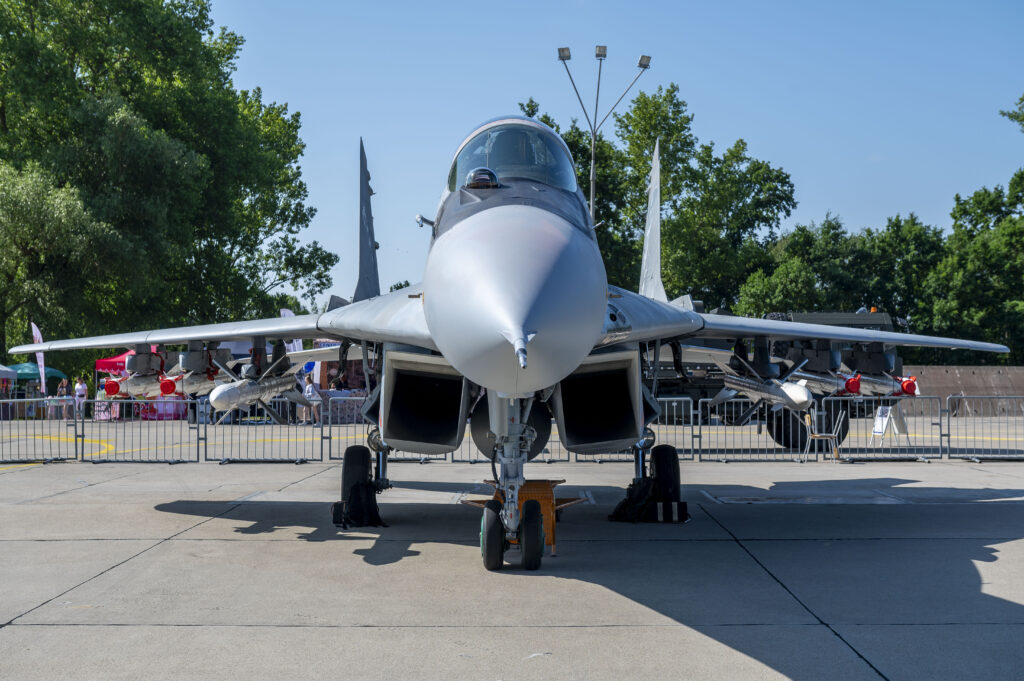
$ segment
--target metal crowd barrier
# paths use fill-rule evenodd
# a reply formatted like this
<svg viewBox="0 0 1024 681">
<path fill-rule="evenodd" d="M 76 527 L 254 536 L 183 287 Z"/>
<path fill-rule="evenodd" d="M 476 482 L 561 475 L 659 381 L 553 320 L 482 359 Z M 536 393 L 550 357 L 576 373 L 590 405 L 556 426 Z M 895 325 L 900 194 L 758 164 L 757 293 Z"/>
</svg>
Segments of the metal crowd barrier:
<svg viewBox="0 0 1024 681">
<path fill-rule="evenodd" d="M 1024 459 L 1024 396 L 961 396 L 947 397 L 947 423 L 946 432 L 948 436 L 946 451 L 949 458 L 962 458 L 975 460 L 988 459 Z"/>
<path fill-rule="evenodd" d="M 77 457 L 75 408 L 73 398 L 33 398 L 0 401 L 0 463 L 21 463 L 72 460 Z"/>
<path fill-rule="evenodd" d="M 693 417 L 697 423 L 698 432 L 695 436 L 700 443 L 694 446 L 699 461 L 804 461 L 804 441 L 802 434 L 806 428 L 798 417 L 786 410 L 772 410 L 771 405 L 761 404 L 752 410 L 753 402 L 746 399 L 733 399 L 714 405 L 712 399 L 700 399 Z M 816 458 L 816 450 L 812 450 L 807 458 Z"/>
<path fill-rule="evenodd" d="M 211 410 L 206 399 L 202 401 L 197 415 L 204 442 L 204 460 L 225 463 L 247 462 L 260 463 L 301 463 L 324 460 L 325 441 L 330 437 L 325 432 L 324 415 L 319 413 L 322 403 L 314 407 L 305 408 L 280 397 L 270 402 L 270 407 L 289 423 L 283 425 L 276 423 L 262 406 L 258 404 L 222 412 Z"/>
<path fill-rule="evenodd" d="M 146 463 L 172 463 L 195 462 L 200 460 L 200 443 L 196 425 L 189 423 L 188 414 L 195 409 L 195 402 L 188 400 L 86 400 L 79 405 L 77 438 L 80 460 L 96 463 L 119 462 Z"/>
<path fill-rule="evenodd" d="M 944 450 L 943 411 L 939 397 L 919 396 L 910 397 L 829 397 L 822 400 L 823 411 L 834 413 L 845 412 L 849 430 L 839 446 L 841 458 L 851 460 L 911 460 L 941 458 Z"/>
<path fill-rule="evenodd" d="M 207 400 L 86 400 L 76 406 L 72 398 L 38 398 L 0 401 L 0 463 L 24 463 L 80 459 L 97 462 L 174 462 L 197 461 L 294 462 L 339 460 L 349 444 L 364 444 L 367 432 L 360 413 L 364 397 L 334 398 L 320 405 L 323 412 L 314 425 L 300 425 L 305 410 L 280 398 L 271 404 L 290 424 L 276 425 L 260 407 L 238 409 L 228 413 L 212 413 Z M 925 458 L 1024 459 L 1024 396 L 950 396 L 943 407 L 938 397 L 829 397 L 817 404 L 812 412 L 817 433 L 830 432 L 841 414 L 843 422 L 839 456 L 844 459 L 920 459 Z M 681 459 L 736 461 L 803 461 L 806 433 L 804 423 L 792 413 L 762 405 L 750 412 L 751 401 L 739 399 L 712 406 L 711 400 L 665 399 L 661 401 L 661 415 L 653 425 L 657 443 L 675 445 Z M 535 462 L 570 461 L 553 422 L 550 440 Z M 450 455 L 453 462 L 488 462 L 473 444 L 468 428 L 462 445 Z M 632 461 L 632 452 L 574 456 L 578 462 Z M 391 461 L 449 461 L 447 454 L 424 456 L 394 451 Z M 806 459 L 820 459 L 825 448 L 813 445 Z"/>
</svg>

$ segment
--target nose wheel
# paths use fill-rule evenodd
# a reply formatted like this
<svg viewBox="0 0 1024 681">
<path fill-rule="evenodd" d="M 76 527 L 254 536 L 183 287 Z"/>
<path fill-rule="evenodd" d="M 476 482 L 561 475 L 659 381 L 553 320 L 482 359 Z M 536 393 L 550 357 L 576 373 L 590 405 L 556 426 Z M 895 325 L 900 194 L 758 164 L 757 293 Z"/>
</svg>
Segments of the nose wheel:
<svg viewBox="0 0 1024 681">
<path fill-rule="evenodd" d="M 538 570 L 541 565 L 545 542 L 542 513 L 540 503 L 535 499 L 529 499 L 523 505 L 523 510 L 519 540 L 522 556 L 522 565 L 525 570 Z"/>
<path fill-rule="evenodd" d="M 503 556 L 505 548 L 505 531 L 500 518 L 502 506 L 497 500 L 491 499 L 485 504 L 481 518 L 480 541 L 481 553 L 485 569 L 492 571 L 499 570 L 503 564 Z"/>
<path fill-rule="evenodd" d="M 545 542 L 542 513 L 540 503 L 533 498 L 523 504 L 522 516 L 518 532 L 518 541 L 522 556 L 522 567 L 526 570 L 538 570 L 541 566 Z M 481 519 L 480 542 L 482 559 L 485 569 L 492 571 L 500 570 L 504 563 L 503 555 L 507 546 L 505 529 L 501 521 L 502 504 L 494 498 L 485 503 Z"/>
</svg>

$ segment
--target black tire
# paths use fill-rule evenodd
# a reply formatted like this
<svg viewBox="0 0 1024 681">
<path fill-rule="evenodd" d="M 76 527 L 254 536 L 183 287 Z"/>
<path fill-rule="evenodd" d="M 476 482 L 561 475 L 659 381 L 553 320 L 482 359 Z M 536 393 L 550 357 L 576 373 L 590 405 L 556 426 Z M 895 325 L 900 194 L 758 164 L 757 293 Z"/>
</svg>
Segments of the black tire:
<svg viewBox="0 0 1024 681">
<path fill-rule="evenodd" d="M 540 568 L 544 549 L 545 540 L 543 522 L 543 518 L 539 501 L 531 499 L 524 502 L 520 530 L 520 546 L 522 554 L 522 567 L 526 570 L 536 570 Z"/>
<path fill-rule="evenodd" d="M 345 450 L 343 457 L 341 479 L 341 502 L 347 502 L 351 494 L 351 490 L 354 485 L 361 482 L 369 482 L 371 478 L 371 457 L 369 449 L 364 446 L 350 446 Z"/>
<path fill-rule="evenodd" d="M 657 501 L 669 501 L 676 502 L 681 500 L 679 459 L 677 449 L 671 445 L 663 444 L 654 447 L 651 452 L 651 469 L 655 487 L 655 497 Z"/>
<path fill-rule="evenodd" d="M 505 546 L 504 528 L 500 518 L 501 505 L 495 498 L 487 501 L 484 507 L 481 518 L 480 541 L 481 553 L 485 569 L 492 571 L 499 570 L 503 564 L 503 555 Z"/>
<path fill-rule="evenodd" d="M 769 434 L 777 444 L 785 448 L 802 452 L 807 443 L 807 430 L 801 416 L 787 408 L 774 411 L 769 410 L 766 426 Z"/>
</svg>

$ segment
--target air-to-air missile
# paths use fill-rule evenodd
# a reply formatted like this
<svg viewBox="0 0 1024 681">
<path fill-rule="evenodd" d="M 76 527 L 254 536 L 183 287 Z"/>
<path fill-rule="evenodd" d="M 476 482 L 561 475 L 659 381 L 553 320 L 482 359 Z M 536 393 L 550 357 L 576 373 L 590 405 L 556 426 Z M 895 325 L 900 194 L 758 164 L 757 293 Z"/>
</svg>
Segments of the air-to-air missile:
<svg viewBox="0 0 1024 681">
<path fill-rule="evenodd" d="M 163 376 L 159 374 L 133 374 L 127 377 L 109 379 L 105 382 L 104 390 L 108 398 L 123 397 L 132 397 L 138 399 L 153 399 L 162 396 L 162 384 Z"/>
<path fill-rule="evenodd" d="M 209 400 L 212 407 L 217 411 L 227 411 L 252 405 L 260 402 L 265 404 L 277 396 L 282 395 L 291 400 L 308 406 L 308 401 L 298 392 L 296 378 L 292 373 L 280 376 L 266 377 L 259 380 L 247 379 L 242 379 L 219 385 L 212 390 Z"/>
<path fill-rule="evenodd" d="M 805 410 L 811 405 L 813 398 L 810 390 L 805 386 L 797 382 L 768 380 L 763 380 L 727 374 L 724 378 L 725 389 L 719 394 L 726 399 L 732 397 L 725 391 L 735 391 L 746 395 L 756 400 L 760 399 L 772 404 L 780 404 L 794 411 L 800 412 Z"/>
<path fill-rule="evenodd" d="M 881 376 L 867 376 L 860 374 L 848 374 L 840 372 L 833 374 L 820 374 L 811 372 L 797 371 L 790 375 L 791 381 L 802 382 L 813 393 L 821 395 L 901 396 L 912 396 L 918 393 L 917 377 Z"/>
</svg>

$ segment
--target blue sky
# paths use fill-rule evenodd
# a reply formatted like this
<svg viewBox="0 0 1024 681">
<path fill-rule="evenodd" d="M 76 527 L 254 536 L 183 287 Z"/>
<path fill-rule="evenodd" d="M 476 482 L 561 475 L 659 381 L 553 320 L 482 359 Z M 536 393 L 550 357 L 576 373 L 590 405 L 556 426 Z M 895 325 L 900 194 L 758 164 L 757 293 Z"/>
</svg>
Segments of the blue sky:
<svg viewBox="0 0 1024 681">
<path fill-rule="evenodd" d="M 776 2 L 487 2 L 465 3 L 213 0 L 213 20 L 246 38 L 234 80 L 237 88 L 262 87 L 266 101 L 284 102 L 302 114 L 303 174 L 318 213 L 306 234 L 342 256 L 334 274 L 333 292 L 350 298 L 355 286 L 359 137 L 365 141 L 371 175 L 382 289 L 401 279 L 420 280 L 429 236 L 414 225 L 414 214 L 433 215 L 457 143 L 480 121 L 518 110 L 517 103 L 533 97 L 563 125 L 582 114 L 556 53 L 559 45 L 573 48 L 572 72 L 590 109 L 596 78 L 595 44 L 609 47 L 602 80 L 602 115 L 633 76 L 638 55 L 651 54 L 652 66 L 635 87 L 647 91 L 675 81 L 695 118 L 692 128 L 699 139 L 721 148 L 745 138 L 751 153 L 791 174 L 799 206 L 784 226 L 821 220 L 829 210 L 850 229 L 884 226 L 887 216 L 916 212 L 925 222 L 948 229 L 954 194 L 1005 183 L 1024 162 L 1024 134 L 997 111 L 1011 108 L 1024 91 L 1024 3 L 1020 2 Z M 613 132 L 611 119 L 601 132 Z"/>
</svg>

